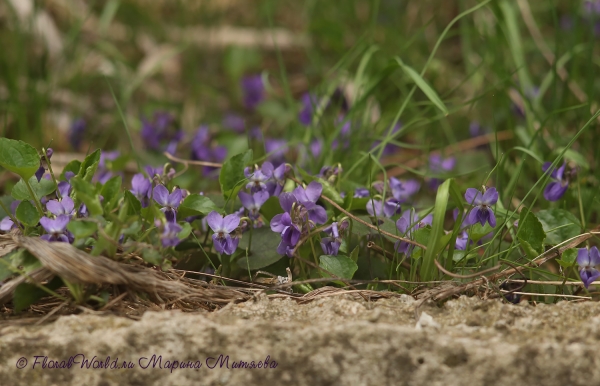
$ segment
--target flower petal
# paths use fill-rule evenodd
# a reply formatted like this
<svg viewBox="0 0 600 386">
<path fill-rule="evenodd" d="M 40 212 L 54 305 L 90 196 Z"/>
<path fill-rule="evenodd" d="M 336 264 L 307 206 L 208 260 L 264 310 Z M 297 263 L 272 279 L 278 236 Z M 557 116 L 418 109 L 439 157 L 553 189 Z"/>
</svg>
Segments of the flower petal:
<svg viewBox="0 0 600 386">
<path fill-rule="evenodd" d="M 479 207 L 473 207 L 466 217 L 464 221 L 464 225 L 468 226 L 477 223 L 479 220 Z"/>
<path fill-rule="evenodd" d="M 577 259 L 576 260 L 578 265 L 583 268 L 589 266 L 591 261 L 589 254 L 589 250 L 586 248 L 579 248 L 578 251 Z"/>
<path fill-rule="evenodd" d="M 307 197 L 310 202 L 316 203 L 317 201 L 320 197 L 322 193 L 322 186 L 319 182 L 313 181 L 306 187 L 305 192 Z"/>
<path fill-rule="evenodd" d="M 64 197 L 61 202 L 63 208 L 66 214 L 71 214 L 74 209 L 74 204 L 73 200 L 69 197 Z"/>
<path fill-rule="evenodd" d="M 168 203 L 170 207 L 176 208 L 180 205 L 182 198 L 182 193 L 181 189 L 177 188 L 168 196 Z"/>
<path fill-rule="evenodd" d="M 154 189 L 153 194 L 153 198 L 159 205 L 164 206 L 168 206 L 169 193 L 166 187 L 162 185 L 157 185 Z"/>
<path fill-rule="evenodd" d="M 242 204 L 246 209 L 251 210 L 255 209 L 254 199 L 253 199 L 252 195 L 249 194 L 245 192 L 239 191 L 238 196 Z"/>
<path fill-rule="evenodd" d="M 495 205 L 498 199 L 498 193 L 496 189 L 497 188 L 492 187 L 492 188 L 487 189 L 482 198 L 482 202 L 487 205 Z"/>
<path fill-rule="evenodd" d="M 64 213 L 63 206 L 56 200 L 51 200 L 46 203 L 46 209 L 55 215 L 59 215 Z"/>
<path fill-rule="evenodd" d="M 594 266 L 600 265 L 600 252 L 596 246 L 594 246 L 590 248 L 589 255 L 590 261 L 589 265 Z"/>
<path fill-rule="evenodd" d="M 209 226 L 214 232 L 218 232 L 222 230 L 224 227 L 223 220 L 223 216 L 221 216 L 218 212 L 214 211 L 213 211 L 206 216 L 206 221 Z"/>
<path fill-rule="evenodd" d="M 230 214 L 230 215 L 225 216 L 223 220 L 224 229 L 226 233 L 230 233 L 232 232 L 239 226 L 240 222 L 240 218 L 238 215 L 234 214 Z"/>
<path fill-rule="evenodd" d="M 480 201 L 482 196 L 480 191 L 474 188 L 468 188 L 464 196 L 467 203 L 471 205 L 478 205 L 477 201 Z"/>
<path fill-rule="evenodd" d="M 327 214 L 325 209 L 319 205 L 315 205 L 314 208 L 309 211 L 308 216 L 309 214 L 309 219 L 317 224 L 323 224 L 327 222 Z"/>
<path fill-rule="evenodd" d="M 545 189 L 543 194 L 545 199 L 549 201 L 556 201 L 560 199 L 565 193 L 568 187 L 568 185 L 562 186 L 560 182 L 550 182 Z"/>
</svg>

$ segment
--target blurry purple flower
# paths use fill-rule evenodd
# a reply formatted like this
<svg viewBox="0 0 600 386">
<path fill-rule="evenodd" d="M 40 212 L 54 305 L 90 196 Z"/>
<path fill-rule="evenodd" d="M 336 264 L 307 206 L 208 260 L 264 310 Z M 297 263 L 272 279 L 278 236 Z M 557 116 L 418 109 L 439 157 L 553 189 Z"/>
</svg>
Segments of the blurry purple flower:
<svg viewBox="0 0 600 386">
<path fill-rule="evenodd" d="M 266 202 L 269 197 L 269 193 L 265 190 L 262 190 L 249 194 L 241 191 L 237 194 L 243 206 L 247 209 L 249 214 L 248 217 L 254 220 L 259 219 L 259 211 L 262 205 Z"/>
<path fill-rule="evenodd" d="M 212 144 L 208 126 L 202 125 L 197 130 L 192 140 L 191 145 L 192 154 L 191 156 L 192 160 L 196 160 L 219 163 L 223 161 L 227 154 L 227 150 L 225 147 Z M 205 172 L 209 172 L 215 168 L 205 167 Z"/>
<path fill-rule="evenodd" d="M 72 217 L 75 213 L 73 200 L 69 196 L 64 196 L 61 201 L 55 200 L 49 200 L 46 204 L 46 209 L 56 216 L 65 215 Z"/>
<path fill-rule="evenodd" d="M 600 1 L 598 0 L 585 0 L 583 3 L 583 10 L 587 17 L 588 16 L 600 15 Z"/>
<path fill-rule="evenodd" d="M 117 150 L 113 151 L 102 151 L 100 157 L 98 167 L 95 175 L 94 176 L 92 181 L 96 182 L 100 182 L 102 184 L 106 183 L 109 179 L 113 177 L 113 173 L 109 170 L 108 166 L 109 166 L 107 161 L 114 161 L 120 156 L 120 152 Z"/>
<path fill-rule="evenodd" d="M 133 176 L 131 183 L 132 189 L 129 191 L 140 201 L 143 208 L 147 207 L 149 204 L 149 195 L 151 190 L 152 184 L 150 180 L 142 173 L 138 173 Z"/>
<path fill-rule="evenodd" d="M 224 128 L 232 130 L 238 133 L 243 133 L 245 130 L 245 121 L 243 117 L 233 113 L 227 113 L 224 118 L 222 124 Z"/>
<path fill-rule="evenodd" d="M 389 144 L 386 144 L 382 152 L 382 156 L 388 156 L 395 153 L 398 148 L 396 145 L 388 143 Z M 394 127 L 391 134 L 392 138 L 392 140 L 395 136 L 395 134 L 399 132 L 402 127 L 402 123 L 398 122 Z M 376 147 L 383 141 L 379 140 L 378 140 L 373 143 L 373 145 L 371 149 L 372 150 Z M 387 134 L 387 129 L 384 133 L 384 135 Z"/>
<path fill-rule="evenodd" d="M 548 184 L 545 189 L 543 194 L 545 198 L 549 201 L 557 201 L 564 195 L 568 188 L 569 184 L 569 175 L 565 171 L 566 165 L 564 162 L 563 165 L 557 169 L 553 168 L 550 175 L 553 181 Z M 543 172 L 547 172 L 551 166 L 551 162 L 545 162 L 542 167 Z"/>
<path fill-rule="evenodd" d="M 179 244 L 180 240 L 177 233 L 181 232 L 182 228 L 180 225 L 174 222 L 167 222 L 164 227 L 163 233 L 160 236 L 163 247 L 173 247 Z"/>
<path fill-rule="evenodd" d="M 456 250 L 466 250 L 469 243 L 469 237 L 467 232 L 466 231 L 462 231 L 456 238 L 455 247 Z"/>
<path fill-rule="evenodd" d="M 80 146 L 83 139 L 86 128 L 86 121 L 82 118 L 78 118 L 72 122 L 69 132 L 69 141 L 71 145 L 74 150 L 78 150 Z"/>
<path fill-rule="evenodd" d="M 142 118 L 142 124 L 141 135 L 145 145 L 149 150 L 161 150 L 161 142 L 165 141 L 170 142 L 174 141 L 179 142 L 183 137 L 183 131 L 179 130 L 174 130 L 175 120 L 171 114 L 163 111 L 158 111 L 154 113 L 151 121 L 143 117 Z"/>
<path fill-rule="evenodd" d="M 157 185 L 154 189 L 153 194 L 153 198 L 158 204 L 162 206 L 161 210 L 165 215 L 167 222 L 176 222 L 176 217 L 177 209 L 181 203 L 182 195 L 181 189 L 177 188 L 173 190 L 173 191 L 170 195 L 166 187 L 162 185 Z"/>
<path fill-rule="evenodd" d="M 600 277 L 600 273 L 595 267 L 600 264 L 600 253 L 597 247 L 595 245 L 589 249 L 585 248 L 578 248 L 577 262 L 579 266 L 580 272 L 580 276 L 584 284 L 585 288 L 588 288 L 590 284 Z"/>
<path fill-rule="evenodd" d="M 400 203 L 396 200 L 391 198 L 383 202 L 381 200 L 371 199 L 366 203 L 366 209 L 370 216 L 375 217 L 384 217 L 390 218 L 396 214 L 401 213 L 401 208 Z"/>
<path fill-rule="evenodd" d="M 244 174 L 249 180 L 245 188 L 248 189 L 253 193 L 267 189 L 266 182 L 272 177 L 274 169 L 273 165 L 269 162 L 264 162 L 260 169 L 257 166 L 253 171 L 251 167 L 246 167 L 244 170 Z"/>
<path fill-rule="evenodd" d="M 278 167 L 283 163 L 285 163 L 285 155 L 288 149 L 287 141 L 280 139 L 265 139 L 264 145 L 266 153 L 269 155 L 269 159 L 272 163 L 274 167 Z"/>
<path fill-rule="evenodd" d="M 282 164 L 273 170 L 272 179 L 266 182 L 267 188 L 267 192 L 268 190 L 270 196 L 274 196 L 278 197 L 281 193 L 284 187 L 285 183 L 287 179 L 287 175 L 291 169 L 289 165 L 285 164 Z"/>
<path fill-rule="evenodd" d="M 483 194 L 475 188 L 468 188 L 464 196 L 467 203 L 474 206 L 467 216 L 464 222 L 465 225 L 472 225 L 479 222 L 483 227 L 487 221 L 493 229 L 496 225 L 496 220 L 494 212 L 490 207 L 496 204 L 498 198 L 498 194 L 495 188 L 492 187 L 486 190 Z"/>
<path fill-rule="evenodd" d="M 370 194 L 369 189 L 365 188 L 356 188 L 353 197 L 356 198 L 366 198 L 370 196 Z"/>
<path fill-rule="evenodd" d="M 47 217 L 42 217 L 39 222 L 47 233 L 39 237 L 47 241 L 54 242 L 62 242 L 73 243 L 74 237 L 66 228 L 71 218 L 67 215 L 59 215 L 55 219 L 51 219 Z"/>
<path fill-rule="evenodd" d="M 401 235 L 412 240 L 414 237 L 414 231 L 415 231 L 428 225 L 431 226 L 433 218 L 434 217 L 430 214 L 419 221 L 419 216 L 411 210 L 407 210 L 402 214 L 401 218 L 396 221 L 396 226 Z M 399 253 L 404 253 L 408 257 L 411 255 L 414 248 L 414 245 L 407 242 L 398 240 L 395 244 L 395 250 Z"/>
<path fill-rule="evenodd" d="M 438 154 L 432 154 L 429 159 L 429 166 L 431 171 L 435 174 L 441 174 L 452 171 L 455 167 L 456 161 L 454 157 L 443 158 Z M 428 183 L 431 189 L 437 190 L 440 184 L 441 184 L 441 180 L 437 178 L 431 178 Z"/>
<path fill-rule="evenodd" d="M 243 99 L 245 107 L 251 110 L 253 110 L 264 100 L 265 96 L 265 88 L 261 74 L 254 75 L 245 77 L 241 80 L 241 86 L 243 94 Z"/>
<path fill-rule="evenodd" d="M 0 231 L 4 232 L 8 232 L 14 228 L 16 228 L 16 226 L 9 216 L 5 216 L 0 222 Z"/>
<path fill-rule="evenodd" d="M 214 232 L 212 236 L 213 244 L 217 253 L 230 255 L 234 253 L 239 243 L 239 238 L 233 237 L 230 235 L 239 225 L 241 218 L 234 214 L 231 214 L 224 217 L 215 211 L 213 211 L 206 216 L 207 223 Z"/>
<path fill-rule="evenodd" d="M 299 122 L 305 126 L 309 126 L 312 122 L 313 113 L 318 103 L 317 97 L 314 94 L 304 93 L 301 98 L 302 108 L 298 116 Z"/>
<path fill-rule="evenodd" d="M 400 203 L 404 203 L 413 195 L 418 191 L 420 187 L 420 183 L 414 179 L 406 180 L 399 180 L 393 177 L 390 177 L 389 182 L 391 190 L 392 196 Z"/>
<path fill-rule="evenodd" d="M 321 140 L 317 139 L 315 139 L 310 143 L 309 147 L 310 151 L 312 154 L 312 158 L 318 158 L 320 155 L 322 151 L 322 147 L 323 145 Z"/>
<path fill-rule="evenodd" d="M 483 131 L 481 125 L 476 121 L 472 121 L 469 126 L 469 132 L 471 136 L 471 137 L 475 137 L 479 136 L 483 134 Z"/>
</svg>

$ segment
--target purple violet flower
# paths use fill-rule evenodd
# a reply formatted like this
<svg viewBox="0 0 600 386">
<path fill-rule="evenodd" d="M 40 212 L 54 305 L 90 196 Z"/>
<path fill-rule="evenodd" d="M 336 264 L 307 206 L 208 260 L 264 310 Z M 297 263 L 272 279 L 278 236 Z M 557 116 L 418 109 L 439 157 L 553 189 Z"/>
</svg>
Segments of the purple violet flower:
<svg viewBox="0 0 600 386">
<path fill-rule="evenodd" d="M 399 202 L 393 198 L 389 198 L 383 202 L 381 200 L 371 199 L 367 202 L 366 207 L 367 211 L 371 217 L 385 217 L 390 218 L 396 214 L 401 213 L 401 207 Z"/>
<path fill-rule="evenodd" d="M 583 282 L 586 289 L 598 278 L 600 277 L 600 272 L 595 267 L 600 264 L 600 253 L 597 247 L 595 245 L 589 249 L 585 248 L 578 248 L 577 262 L 579 266 L 580 270 L 580 277 Z"/>
<path fill-rule="evenodd" d="M 257 191 L 251 194 L 246 193 L 241 191 L 237 194 L 242 204 L 248 211 L 248 217 L 256 221 L 259 217 L 259 211 L 262 205 L 266 202 L 269 197 L 269 193 L 265 190 L 260 190 L 262 191 Z"/>
<path fill-rule="evenodd" d="M 253 193 L 264 190 L 267 190 L 266 182 L 272 177 L 274 169 L 273 165 L 269 162 L 264 162 L 261 168 L 255 167 L 255 170 L 253 172 L 251 167 L 246 167 L 244 170 L 244 174 L 249 180 L 245 188 L 248 189 Z"/>
<path fill-rule="evenodd" d="M 464 222 L 465 225 L 472 225 L 479 222 L 483 227 L 487 221 L 493 229 L 496 225 L 496 220 L 494 212 L 490 207 L 496 204 L 498 198 L 498 194 L 495 188 L 492 187 L 486 190 L 483 194 L 475 188 L 468 188 L 464 196 L 467 203 L 474 206 L 468 214 Z"/>
<path fill-rule="evenodd" d="M 165 215 L 167 222 L 176 222 L 177 209 L 181 202 L 182 198 L 182 193 L 181 189 L 177 188 L 173 190 L 173 192 L 169 194 L 167 189 L 164 185 L 158 185 L 154 188 L 153 195 L 153 199 L 164 208 L 160 209 Z"/>
<path fill-rule="evenodd" d="M 299 241 L 302 234 L 307 234 L 310 228 L 316 224 L 323 224 L 327 222 L 327 214 L 324 208 L 316 204 L 322 193 L 322 185 L 314 180 L 306 188 L 298 187 L 291 193 L 281 193 L 279 197 L 280 205 L 285 212 L 277 215 L 273 217 L 270 224 L 273 231 L 281 234 L 282 239 L 277 249 L 278 254 L 292 256 L 292 251 Z"/>
<path fill-rule="evenodd" d="M 466 250 L 469 243 L 469 237 L 467 232 L 465 231 L 461 231 L 457 237 L 456 240 L 455 245 L 455 249 L 458 250 Z"/>
<path fill-rule="evenodd" d="M 565 171 L 566 165 L 564 162 L 563 165 L 557 169 L 553 168 L 551 171 L 551 178 L 553 181 L 548 184 L 545 189 L 543 194 L 545 198 L 549 201 L 556 201 L 560 199 L 564 195 L 568 188 L 569 184 L 569 175 Z M 550 161 L 543 164 L 542 169 L 544 172 L 548 171 L 551 165 Z"/>
<path fill-rule="evenodd" d="M 405 202 L 420 189 L 420 183 L 414 179 L 406 180 L 399 180 L 393 177 L 390 177 L 389 182 L 391 190 L 393 196 L 400 204 Z"/>
<path fill-rule="evenodd" d="M 429 159 L 430 165 L 430 169 L 433 173 L 437 174 L 441 174 L 452 171 L 454 168 L 457 160 L 453 157 L 443 158 L 438 154 L 432 154 Z M 430 178 L 429 183 L 430 189 L 437 190 L 441 184 L 441 180 L 437 178 Z"/>
<path fill-rule="evenodd" d="M 86 129 L 86 121 L 82 118 L 78 118 L 72 122 L 69 132 L 69 141 L 71 145 L 74 150 L 78 150 L 80 146 L 84 136 Z"/>
<path fill-rule="evenodd" d="M 298 119 L 300 123 L 308 127 L 312 122 L 313 113 L 318 103 L 317 97 L 314 94 L 306 93 L 302 95 L 301 100 L 302 108 L 298 115 Z"/>
<path fill-rule="evenodd" d="M 138 173 L 133 176 L 131 183 L 132 189 L 129 191 L 140 201 L 143 208 L 147 207 L 149 204 L 149 196 L 151 189 L 152 185 L 151 181 L 144 174 Z"/>
<path fill-rule="evenodd" d="M 265 98 L 265 88 L 261 74 L 254 75 L 245 77 L 241 81 L 241 86 L 243 94 L 243 99 L 245 107 L 250 110 L 254 110 Z"/>
<path fill-rule="evenodd" d="M 19 227 L 11 220 L 10 216 L 5 216 L 0 222 L 0 231 L 4 232 L 8 232 L 14 228 L 15 228 Z M 13 217 L 15 217 L 16 209 L 20 203 L 22 201 L 20 200 L 16 200 L 11 203 L 10 208 L 11 214 L 12 212 Z"/>
<path fill-rule="evenodd" d="M 68 215 L 69 217 L 73 217 L 75 213 L 73 200 L 68 196 L 63 197 L 61 201 L 55 200 L 49 200 L 46 204 L 46 209 L 56 216 L 64 215 Z"/>
<path fill-rule="evenodd" d="M 180 225 L 174 222 L 167 222 L 164 227 L 163 233 L 160 236 L 163 247 L 173 247 L 179 244 L 181 240 L 179 239 L 178 234 L 183 229 Z"/>
<path fill-rule="evenodd" d="M 213 211 L 206 216 L 207 223 L 214 232 L 212 236 L 213 244 L 217 253 L 230 255 L 234 253 L 239 243 L 239 238 L 235 237 L 231 237 L 231 233 L 240 225 L 240 217 L 234 214 L 231 214 L 224 217 L 215 211 Z"/>
<path fill-rule="evenodd" d="M 330 236 L 322 238 L 320 243 L 323 251 L 326 255 L 330 255 L 337 256 L 341 245 L 342 239 L 339 231 L 345 230 L 348 226 L 348 221 L 344 221 L 339 225 L 338 222 L 334 222 L 328 227 L 322 231 L 326 233 Z"/>
<path fill-rule="evenodd" d="M 208 126 L 202 125 L 197 130 L 191 142 L 191 148 L 192 152 L 191 156 L 192 160 L 196 160 L 219 163 L 223 161 L 227 154 L 227 149 L 222 146 L 217 146 L 213 144 L 211 138 Z M 209 167 L 204 167 L 205 174 L 211 171 L 215 168 Z"/>
<path fill-rule="evenodd" d="M 365 188 L 356 188 L 353 197 L 356 198 L 368 198 L 370 195 L 369 189 Z"/>
<path fill-rule="evenodd" d="M 45 157 L 40 157 L 40 165 L 38 169 L 35 173 L 38 183 L 41 179 L 44 175 L 46 170 L 46 161 Z M 46 155 L 49 160 L 52 157 L 53 153 L 53 149 L 49 147 L 46 151 Z"/>
<path fill-rule="evenodd" d="M 174 130 L 175 120 L 171 114 L 163 111 L 158 111 L 154 113 L 152 121 L 142 117 L 142 124 L 141 135 L 145 144 L 148 149 L 157 151 L 161 149 L 161 142 L 165 141 L 169 143 L 166 150 L 174 150 L 178 142 L 179 142 L 183 139 L 184 133 L 182 130 Z"/>
<path fill-rule="evenodd" d="M 232 113 L 227 113 L 224 118 L 222 124 L 224 128 L 232 130 L 238 133 L 244 133 L 245 129 L 245 120 L 242 116 Z"/>
<path fill-rule="evenodd" d="M 55 219 L 51 219 L 47 217 L 43 217 L 40 219 L 40 223 L 47 233 L 39 237 L 47 241 L 54 242 L 64 242 L 71 243 L 74 241 L 74 237 L 66 228 L 71 218 L 67 215 L 59 215 Z"/>
<path fill-rule="evenodd" d="M 288 149 L 287 141 L 280 139 L 265 139 L 264 144 L 265 148 L 265 152 L 269 155 L 269 159 L 273 166 L 277 167 L 284 163 L 285 163 L 285 156 Z"/>
<path fill-rule="evenodd" d="M 431 213 L 419 221 L 419 216 L 411 210 L 407 210 L 402 214 L 401 218 L 396 221 L 396 226 L 400 233 L 400 234 L 409 239 L 413 239 L 415 231 L 428 225 L 431 226 L 433 218 Z M 409 258 L 414 248 L 414 245 L 407 242 L 398 240 L 395 244 L 395 250 L 399 253 L 404 253 Z"/>
<path fill-rule="evenodd" d="M 277 167 L 273 170 L 272 179 L 266 182 L 267 188 L 267 192 L 268 190 L 270 196 L 274 196 L 278 197 L 282 192 L 286 182 L 287 178 L 287 173 L 289 173 L 291 169 L 289 165 L 283 163 Z"/>
</svg>

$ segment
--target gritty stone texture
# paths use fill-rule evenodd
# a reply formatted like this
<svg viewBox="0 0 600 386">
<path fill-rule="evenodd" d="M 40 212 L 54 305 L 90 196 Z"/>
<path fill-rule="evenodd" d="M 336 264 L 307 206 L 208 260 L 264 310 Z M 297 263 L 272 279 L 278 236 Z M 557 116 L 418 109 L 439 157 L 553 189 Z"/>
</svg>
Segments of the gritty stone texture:
<svg viewBox="0 0 600 386">
<path fill-rule="evenodd" d="M 215 313 L 147 312 L 140 321 L 110 316 L 79 315 L 62 317 L 53 323 L 41 326 L 0 326 L 0 384 L 5 385 L 332 385 L 584 385 L 600 384 L 600 357 L 597 353 L 600 336 L 600 303 L 559 303 L 555 305 L 512 305 L 463 297 L 446 303 L 442 308 L 428 303 L 419 308 L 419 320 L 415 319 L 415 302 L 409 297 L 368 302 L 341 297 L 331 297 L 300 305 L 291 300 L 269 300 L 263 297 L 250 302 L 228 306 Z M 94 356 L 102 362 L 110 355 L 109 364 L 117 358 L 120 367 L 124 361 L 131 361 L 132 369 L 80 368 L 84 357 L 91 361 Z M 268 368 L 234 368 L 234 362 L 263 362 L 269 357 Z M 72 355 L 76 360 L 70 369 L 50 369 L 50 361 L 67 361 Z M 175 361 L 201 364 L 201 368 L 167 368 Z M 222 355 L 229 358 L 222 368 L 212 359 Z M 162 356 L 162 362 L 152 366 L 151 355 Z M 47 356 L 46 369 L 41 366 L 42 356 Z"/>
</svg>

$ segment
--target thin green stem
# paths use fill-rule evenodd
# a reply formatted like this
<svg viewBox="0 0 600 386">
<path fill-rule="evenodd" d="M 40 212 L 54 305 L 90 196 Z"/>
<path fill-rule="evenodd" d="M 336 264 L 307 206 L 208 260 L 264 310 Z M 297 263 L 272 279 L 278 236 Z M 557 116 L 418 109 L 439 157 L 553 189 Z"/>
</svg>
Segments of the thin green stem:
<svg viewBox="0 0 600 386">
<path fill-rule="evenodd" d="M 41 216 L 45 215 L 39 200 L 35 194 L 28 180 L 23 179 L 24 182 L 33 200 L 40 215 Z"/>
</svg>

